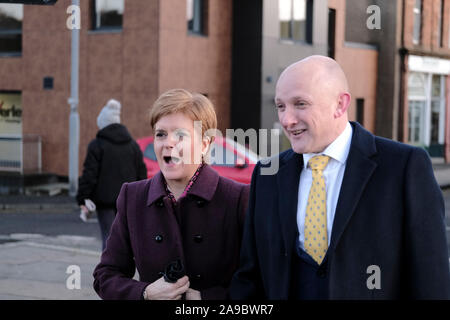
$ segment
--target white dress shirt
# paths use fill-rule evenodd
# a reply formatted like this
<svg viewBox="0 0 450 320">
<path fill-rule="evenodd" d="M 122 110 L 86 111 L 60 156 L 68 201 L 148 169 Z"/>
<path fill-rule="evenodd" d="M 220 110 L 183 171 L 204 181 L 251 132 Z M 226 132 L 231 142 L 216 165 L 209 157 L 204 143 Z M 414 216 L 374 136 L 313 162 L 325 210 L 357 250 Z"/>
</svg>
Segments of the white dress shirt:
<svg viewBox="0 0 450 320">
<path fill-rule="evenodd" d="M 327 207 L 327 225 L 328 245 L 330 244 L 332 227 L 333 223 L 338 199 L 345 170 L 347 157 L 350 149 L 352 134 L 352 127 L 348 122 L 344 130 L 322 153 L 316 154 L 311 153 L 307 154 L 303 154 L 304 167 L 300 176 L 298 196 L 297 219 L 297 224 L 299 232 L 299 240 L 300 246 L 304 251 L 304 232 L 306 208 L 310 189 L 312 182 L 312 171 L 308 166 L 309 159 L 318 155 L 325 155 L 330 157 L 328 164 L 323 172 L 326 187 Z"/>
</svg>

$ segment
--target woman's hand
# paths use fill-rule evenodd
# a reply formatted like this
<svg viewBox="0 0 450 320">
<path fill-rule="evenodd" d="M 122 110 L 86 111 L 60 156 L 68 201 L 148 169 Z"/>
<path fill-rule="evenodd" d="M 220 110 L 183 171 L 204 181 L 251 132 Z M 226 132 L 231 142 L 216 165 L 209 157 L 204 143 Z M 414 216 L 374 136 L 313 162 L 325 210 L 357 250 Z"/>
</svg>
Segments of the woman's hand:
<svg viewBox="0 0 450 320">
<path fill-rule="evenodd" d="M 185 277 L 180 278 L 177 282 L 173 283 L 166 282 L 163 277 L 152 283 L 145 288 L 146 296 L 146 300 L 180 300 L 182 296 L 188 289 L 190 284 L 188 276 L 183 276 Z"/>
<path fill-rule="evenodd" d="M 82 211 L 86 214 L 90 213 L 89 212 L 89 211 L 85 205 L 81 205 L 79 206 Z"/>
<path fill-rule="evenodd" d="M 200 291 L 194 290 L 196 289 L 188 288 L 188 290 L 186 292 L 186 300 L 202 300 Z"/>
</svg>

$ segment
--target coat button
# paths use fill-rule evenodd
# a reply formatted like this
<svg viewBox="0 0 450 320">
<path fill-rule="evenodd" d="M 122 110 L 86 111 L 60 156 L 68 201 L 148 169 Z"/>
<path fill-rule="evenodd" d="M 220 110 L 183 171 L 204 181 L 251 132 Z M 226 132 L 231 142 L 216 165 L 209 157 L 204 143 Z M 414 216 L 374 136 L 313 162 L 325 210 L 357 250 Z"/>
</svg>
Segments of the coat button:
<svg viewBox="0 0 450 320">
<path fill-rule="evenodd" d="M 205 202 L 204 200 L 197 200 L 197 206 L 199 207 L 203 207 Z"/>
<path fill-rule="evenodd" d="M 155 235 L 155 240 L 157 243 L 161 243 L 163 241 L 163 237 L 161 235 L 157 235 L 156 237 Z"/>
<path fill-rule="evenodd" d="M 320 278 L 325 278 L 326 276 L 326 269 L 320 268 L 319 269 L 317 272 L 317 276 Z"/>
<path fill-rule="evenodd" d="M 162 200 L 160 200 L 156 203 L 157 207 L 161 207 L 160 208 L 164 206 L 164 204 Z"/>
<path fill-rule="evenodd" d="M 203 240 L 203 239 L 202 235 L 195 235 L 194 237 L 194 241 L 197 243 L 201 243 Z"/>
<path fill-rule="evenodd" d="M 199 280 L 203 277 L 199 274 L 197 274 L 196 276 L 195 274 L 195 279 L 198 280 Z"/>
</svg>

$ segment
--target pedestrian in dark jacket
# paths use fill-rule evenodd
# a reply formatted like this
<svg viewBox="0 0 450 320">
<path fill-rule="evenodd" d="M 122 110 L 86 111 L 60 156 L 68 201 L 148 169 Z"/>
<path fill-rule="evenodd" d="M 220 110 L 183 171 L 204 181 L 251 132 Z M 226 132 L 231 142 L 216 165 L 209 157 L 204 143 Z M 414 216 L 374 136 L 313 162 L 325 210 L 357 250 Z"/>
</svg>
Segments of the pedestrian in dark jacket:
<svg viewBox="0 0 450 320">
<path fill-rule="evenodd" d="M 149 180 L 124 184 L 117 201 L 118 212 L 100 262 L 94 272 L 94 288 L 102 299 L 134 299 L 159 300 L 184 299 L 188 300 L 211 299 L 223 299 L 227 297 L 229 284 L 238 264 L 244 217 L 248 202 L 249 186 L 222 177 L 204 161 L 214 137 L 217 121 L 213 105 L 205 96 L 180 89 L 174 89 L 163 94 L 155 103 L 151 111 L 151 124 L 155 137 L 154 148 L 161 171 Z M 139 281 L 132 279 L 137 268 Z M 194 128 L 194 120 L 202 125 Z"/>
<path fill-rule="evenodd" d="M 143 159 L 142 153 L 138 145 L 132 138 L 126 127 L 120 123 L 121 103 L 111 98 L 101 111 L 97 119 L 97 124 L 100 130 L 98 132 L 95 139 L 91 141 L 88 147 L 87 154 L 82 175 L 79 180 L 79 187 L 77 197 L 78 203 L 83 211 L 88 212 L 84 201 L 89 200 L 93 201 L 97 209 L 97 215 L 101 231 L 102 239 L 102 249 L 104 249 L 109 232 L 116 213 L 116 200 L 123 183 L 146 179 L 147 175 L 147 171 Z"/>
</svg>

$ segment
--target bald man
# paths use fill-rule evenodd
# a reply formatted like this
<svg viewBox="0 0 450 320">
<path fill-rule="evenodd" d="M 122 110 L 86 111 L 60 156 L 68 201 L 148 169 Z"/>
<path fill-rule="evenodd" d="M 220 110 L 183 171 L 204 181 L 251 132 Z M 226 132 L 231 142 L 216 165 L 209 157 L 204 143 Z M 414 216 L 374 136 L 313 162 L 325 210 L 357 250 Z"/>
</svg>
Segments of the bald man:
<svg viewBox="0 0 450 320">
<path fill-rule="evenodd" d="M 242 245 L 240 266 L 233 278 L 229 293 L 232 299 L 398 299 L 402 298 L 421 299 L 450 299 L 450 285 L 449 262 L 444 223 L 445 212 L 442 194 L 434 176 L 428 154 L 421 149 L 372 135 L 357 123 L 348 121 L 347 112 L 351 99 L 345 74 L 335 60 L 322 56 L 311 56 L 287 67 L 277 81 L 275 102 L 280 122 L 293 148 L 278 155 L 279 169 L 275 175 L 264 175 L 260 169 L 271 163 L 258 163 L 254 171 Z"/>
</svg>

